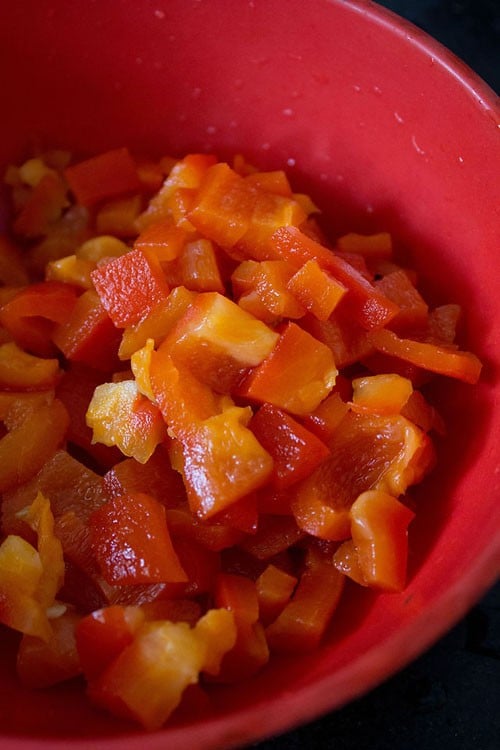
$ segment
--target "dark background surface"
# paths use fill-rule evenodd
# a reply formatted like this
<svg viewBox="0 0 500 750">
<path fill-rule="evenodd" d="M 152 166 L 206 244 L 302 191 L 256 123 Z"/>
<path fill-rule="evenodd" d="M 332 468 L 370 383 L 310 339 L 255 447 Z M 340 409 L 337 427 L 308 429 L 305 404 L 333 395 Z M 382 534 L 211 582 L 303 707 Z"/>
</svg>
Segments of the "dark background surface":
<svg viewBox="0 0 500 750">
<path fill-rule="evenodd" d="M 342 709 L 287 734 L 254 745 L 254 750 L 297 750 L 307 748 L 350 750 L 500 750 L 500 583 L 483 598 L 455 628 L 422 657 L 372 692 Z M 380 3 L 422 28 L 451 50 L 481 76 L 496 92 L 500 92 L 500 0 L 386 0 Z"/>
</svg>

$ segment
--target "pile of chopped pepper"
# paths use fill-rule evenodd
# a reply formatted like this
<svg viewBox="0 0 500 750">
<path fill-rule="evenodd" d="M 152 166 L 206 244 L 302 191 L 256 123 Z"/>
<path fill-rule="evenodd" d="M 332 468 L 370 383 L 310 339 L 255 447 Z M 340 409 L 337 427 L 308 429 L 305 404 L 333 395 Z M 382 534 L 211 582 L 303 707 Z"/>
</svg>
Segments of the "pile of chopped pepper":
<svg viewBox="0 0 500 750">
<path fill-rule="evenodd" d="M 435 462 L 432 432 L 444 433 L 443 421 L 419 388 L 438 374 L 475 384 L 482 368 L 478 358 L 454 344 L 461 309 L 453 303 L 430 309 L 417 287 L 416 273 L 395 262 L 390 234 L 347 234 L 329 242 L 320 229 L 318 210 L 308 196 L 293 192 L 284 171 L 261 172 L 237 155 L 231 165 L 205 153 L 150 161 L 119 148 L 76 163 L 63 151 L 45 152 L 7 170 L 13 217 L 9 232 L 0 237 L 0 623 L 19 632 L 18 678 L 32 689 L 83 676 L 90 701 L 114 714 L 155 730 L 190 701 L 210 700 L 211 685 L 243 681 L 264 668 L 274 653 L 301 653 L 317 647 L 331 623 L 347 578 L 361 586 L 394 593 L 406 587 L 409 525 L 417 511 L 406 490 L 426 475 Z"/>
</svg>

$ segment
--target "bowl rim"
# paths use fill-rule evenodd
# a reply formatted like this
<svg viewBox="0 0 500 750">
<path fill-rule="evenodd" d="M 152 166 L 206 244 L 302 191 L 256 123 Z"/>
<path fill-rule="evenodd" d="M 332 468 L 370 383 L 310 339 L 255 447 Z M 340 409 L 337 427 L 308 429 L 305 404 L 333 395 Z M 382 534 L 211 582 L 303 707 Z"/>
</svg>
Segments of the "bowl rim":
<svg viewBox="0 0 500 750">
<path fill-rule="evenodd" d="M 63 736 L 0 735 L 0 750 L 66 750 L 70 742 L 72 750 L 145 750 L 164 750 L 166 741 L 173 743 L 177 750 L 187 750 L 193 747 L 216 750 L 240 747 L 285 733 L 334 711 L 369 692 L 427 650 L 457 623 L 488 589 L 500 579 L 500 528 L 463 577 L 455 581 L 445 594 L 433 601 L 432 619 L 425 609 L 401 629 L 391 634 L 383 641 L 384 653 L 375 645 L 334 673 L 323 677 L 312 684 L 266 700 L 266 716 L 263 722 L 263 706 L 258 703 L 250 707 L 237 709 L 228 716 L 208 718 L 197 724 L 166 727 L 149 735 L 140 729 L 115 735 L 98 735 L 79 738 Z M 470 66 L 430 34 L 390 9 L 370 0 L 324 0 L 332 5 L 341 6 L 417 48 L 456 81 L 478 105 L 484 116 L 491 117 L 500 129 L 500 97 Z M 342 685 L 342 697 L 337 699 L 334 692 Z"/>
</svg>

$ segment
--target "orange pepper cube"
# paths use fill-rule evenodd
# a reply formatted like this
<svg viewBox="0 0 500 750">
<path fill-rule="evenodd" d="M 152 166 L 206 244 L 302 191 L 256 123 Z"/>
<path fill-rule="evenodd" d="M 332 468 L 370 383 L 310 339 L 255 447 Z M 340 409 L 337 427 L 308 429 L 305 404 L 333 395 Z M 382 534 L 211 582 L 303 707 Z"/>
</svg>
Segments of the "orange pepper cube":
<svg viewBox="0 0 500 750">
<path fill-rule="evenodd" d="M 134 248 L 156 256 L 161 261 L 171 261 L 179 255 L 183 247 L 186 240 L 186 233 L 175 225 L 170 219 L 163 219 L 149 225 L 140 233 L 134 243 Z"/>
<path fill-rule="evenodd" d="M 224 285 L 219 268 L 216 251 L 212 241 L 205 239 L 197 239 L 187 243 L 177 257 L 167 264 L 164 264 L 164 270 L 168 283 L 173 287 L 182 285 L 191 290 L 200 292 L 211 291 L 224 292 Z"/>
<path fill-rule="evenodd" d="M 230 248 L 240 240 L 249 228 L 256 197 L 257 189 L 248 183 L 225 163 L 218 163 L 209 168 L 203 179 L 193 207 L 188 216 L 190 222 L 195 226 L 198 231 L 225 248 Z"/>
<path fill-rule="evenodd" d="M 39 358 L 24 351 L 13 342 L 8 342 L 0 345 L 0 388 L 5 389 L 27 391 L 48 389 L 55 386 L 62 374 L 58 359 Z"/>
<path fill-rule="evenodd" d="M 337 239 L 336 247 L 339 251 L 359 254 L 367 259 L 375 258 L 378 259 L 391 259 L 393 250 L 392 243 L 392 236 L 387 232 L 381 232 L 376 234 L 364 235 L 356 233 L 349 233 Z"/>
<path fill-rule="evenodd" d="M 198 681 L 200 671 L 217 674 L 222 657 L 235 644 L 236 632 L 232 614 L 222 609 L 208 611 L 192 629 L 187 623 L 162 620 L 144 623 L 139 629 L 133 640 L 97 679 L 90 684 L 90 695 L 97 703 L 126 718 L 133 718 L 149 730 L 159 729 L 178 705 L 186 688 Z"/>
<path fill-rule="evenodd" d="M 188 367 L 173 361 L 169 351 L 168 342 L 164 342 L 157 351 L 151 352 L 149 380 L 155 400 L 167 424 L 169 435 L 175 438 L 180 438 L 190 433 L 202 421 L 221 412 L 220 399 L 208 385 L 197 378 Z"/>
<path fill-rule="evenodd" d="M 334 387 L 337 374 L 333 355 L 330 349 L 294 323 L 287 323 L 274 349 L 265 360 L 251 371 L 238 389 L 238 395 L 261 403 L 268 402 L 296 415 L 304 415 L 315 409 Z"/>
<path fill-rule="evenodd" d="M 365 583 L 373 587 L 391 591 L 400 591 L 405 587 L 408 547 L 407 529 L 415 514 L 408 508 L 391 495 L 381 491 L 371 490 L 363 493 L 356 499 L 351 508 L 352 528 L 352 537 L 357 554 L 360 568 Z"/>
<path fill-rule="evenodd" d="M 327 320 L 335 308 L 347 291 L 346 287 L 321 268 L 316 260 L 309 260 L 291 277 L 286 287 L 305 308 L 320 320 Z"/>
<path fill-rule="evenodd" d="M 279 338 L 277 333 L 233 302 L 217 292 L 200 293 L 177 325 L 166 345 L 171 344 L 171 352 L 174 359 L 182 361 L 201 380 L 208 383 L 216 390 L 223 392 L 229 390 L 245 368 L 256 367 L 270 354 Z"/>
<path fill-rule="evenodd" d="M 411 381 L 395 373 L 389 373 L 358 378 L 352 380 L 353 392 L 353 405 L 384 414 L 399 414 L 413 392 L 413 387 Z"/>
<path fill-rule="evenodd" d="M 187 217 L 197 230 L 227 250 L 237 246 L 235 254 L 239 257 L 254 257 L 259 259 L 267 257 L 266 244 L 269 237 L 280 227 L 291 225 L 298 226 L 307 218 L 299 203 L 291 198 L 262 189 L 237 173 L 224 163 L 218 163 L 209 169 L 206 174 Z"/>
<path fill-rule="evenodd" d="M 267 311 L 277 318 L 287 317 L 292 318 L 301 318 L 305 313 L 305 308 L 288 288 L 289 283 L 295 272 L 295 267 L 285 261 L 274 260 L 260 261 L 248 260 L 242 262 L 234 271 L 231 278 L 234 291 L 236 295 L 244 295 L 245 299 L 250 294 L 254 293 Z"/>
<path fill-rule="evenodd" d="M 179 226 L 185 227 L 186 222 L 184 217 L 187 211 L 187 205 L 191 206 L 191 200 L 184 200 L 184 198 L 193 196 L 200 184 L 204 175 L 209 168 L 216 163 L 216 159 L 213 155 L 201 154 L 190 154 L 181 160 L 175 163 L 170 170 L 167 178 L 157 194 L 151 199 L 147 208 L 135 222 L 140 232 L 151 224 L 164 219 L 170 218 Z M 178 196 L 182 196 L 182 200 L 178 201 Z"/>
<path fill-rule="evenodd" d="M 99 442 L 109 446 L 116 445 L 126 456 L 133 457 L 141 463 L 145 463 L 151 456 L 157 446 L 166 436 L 166 429 L 159 409 L 140 393 L 135 382 L 129 380 L 116 383 L 108 383 L 100 385 L 96 388 L 88 409 L 86 419 L 87 423 L 93 430 L 93 442 Z"/>
<path fill-rule="evenodd" d="M 230 407 L 221 413 L 206 420 L 182 440 L 182 471 L 192 512 L 202 519 L 210 518 L 269 481 L 273 466 L 272 458 L 246 426 L 251 416 L 251 408 Z"/>
<path fill-rule="evenodd" d="M 146 253 L 139 249 L 135 249 L 126 254 L 101 265 L 91 274 L 94 285 L 104 307 L 108 313 L 115 326 L 123 328 L 137 323 L 151 311 L 156 304 L 167 297 L 169 293 L 169 288 L 158 258 Z"/>
</svg>

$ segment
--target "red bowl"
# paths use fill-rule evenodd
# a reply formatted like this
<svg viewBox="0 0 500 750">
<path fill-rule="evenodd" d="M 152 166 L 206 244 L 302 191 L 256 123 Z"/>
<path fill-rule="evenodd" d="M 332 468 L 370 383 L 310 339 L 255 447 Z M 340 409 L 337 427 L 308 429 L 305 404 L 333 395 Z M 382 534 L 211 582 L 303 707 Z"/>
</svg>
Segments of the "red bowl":
<svg viewBox="0 0 500 750">
<path fill-rule="evenodd" d="M 306 657 L 283 660 L 244 686 L 219 691 L 215 716 L 149 734 L 104 716 L 86 705 L 79 687 L 73 685 L 34 694 L 17 687 L 13 674 L 13 655 L 5 636 L 0 679 L 0 749 L 71 748 L 102 750 L 221 748 L 247 743 L 305 722 L 362 694 L 409 662 L 449 629 L 496 579 L 500 569 L 500 403 L 498 385 L 500 346 L 500 304 L 498 262 L 500 187 L 500 112 L 494 93 L 462 63 L 420 31 L 370 2 L 335 0 L 234 0 L 118 0 L 98 3 L 87 0 L 28 0 L 0 5 L 0 86 L 3 102 L 0 165 L 22 158 L 35 141 L 85 154 L 120 145 L 154 155 L 212 149 L 223 157 L 239 151 L 263 168 L 286 167 L 298 188 L 310 191 L 336 232 L 388 229 L 422 277 L 425 288 L 435 301 L 463 303 L 467 323 L 463 342 L 484 360 L 484 374 L 477 388 L 444 381 L 434 393 L 450 432 L 438 447 L 440 465 L 416 493 L 420 509 L 411 530 L 410 582 L 401 595 L 374 595 L 349 589 L 322 649 Z"/>
</svg>

